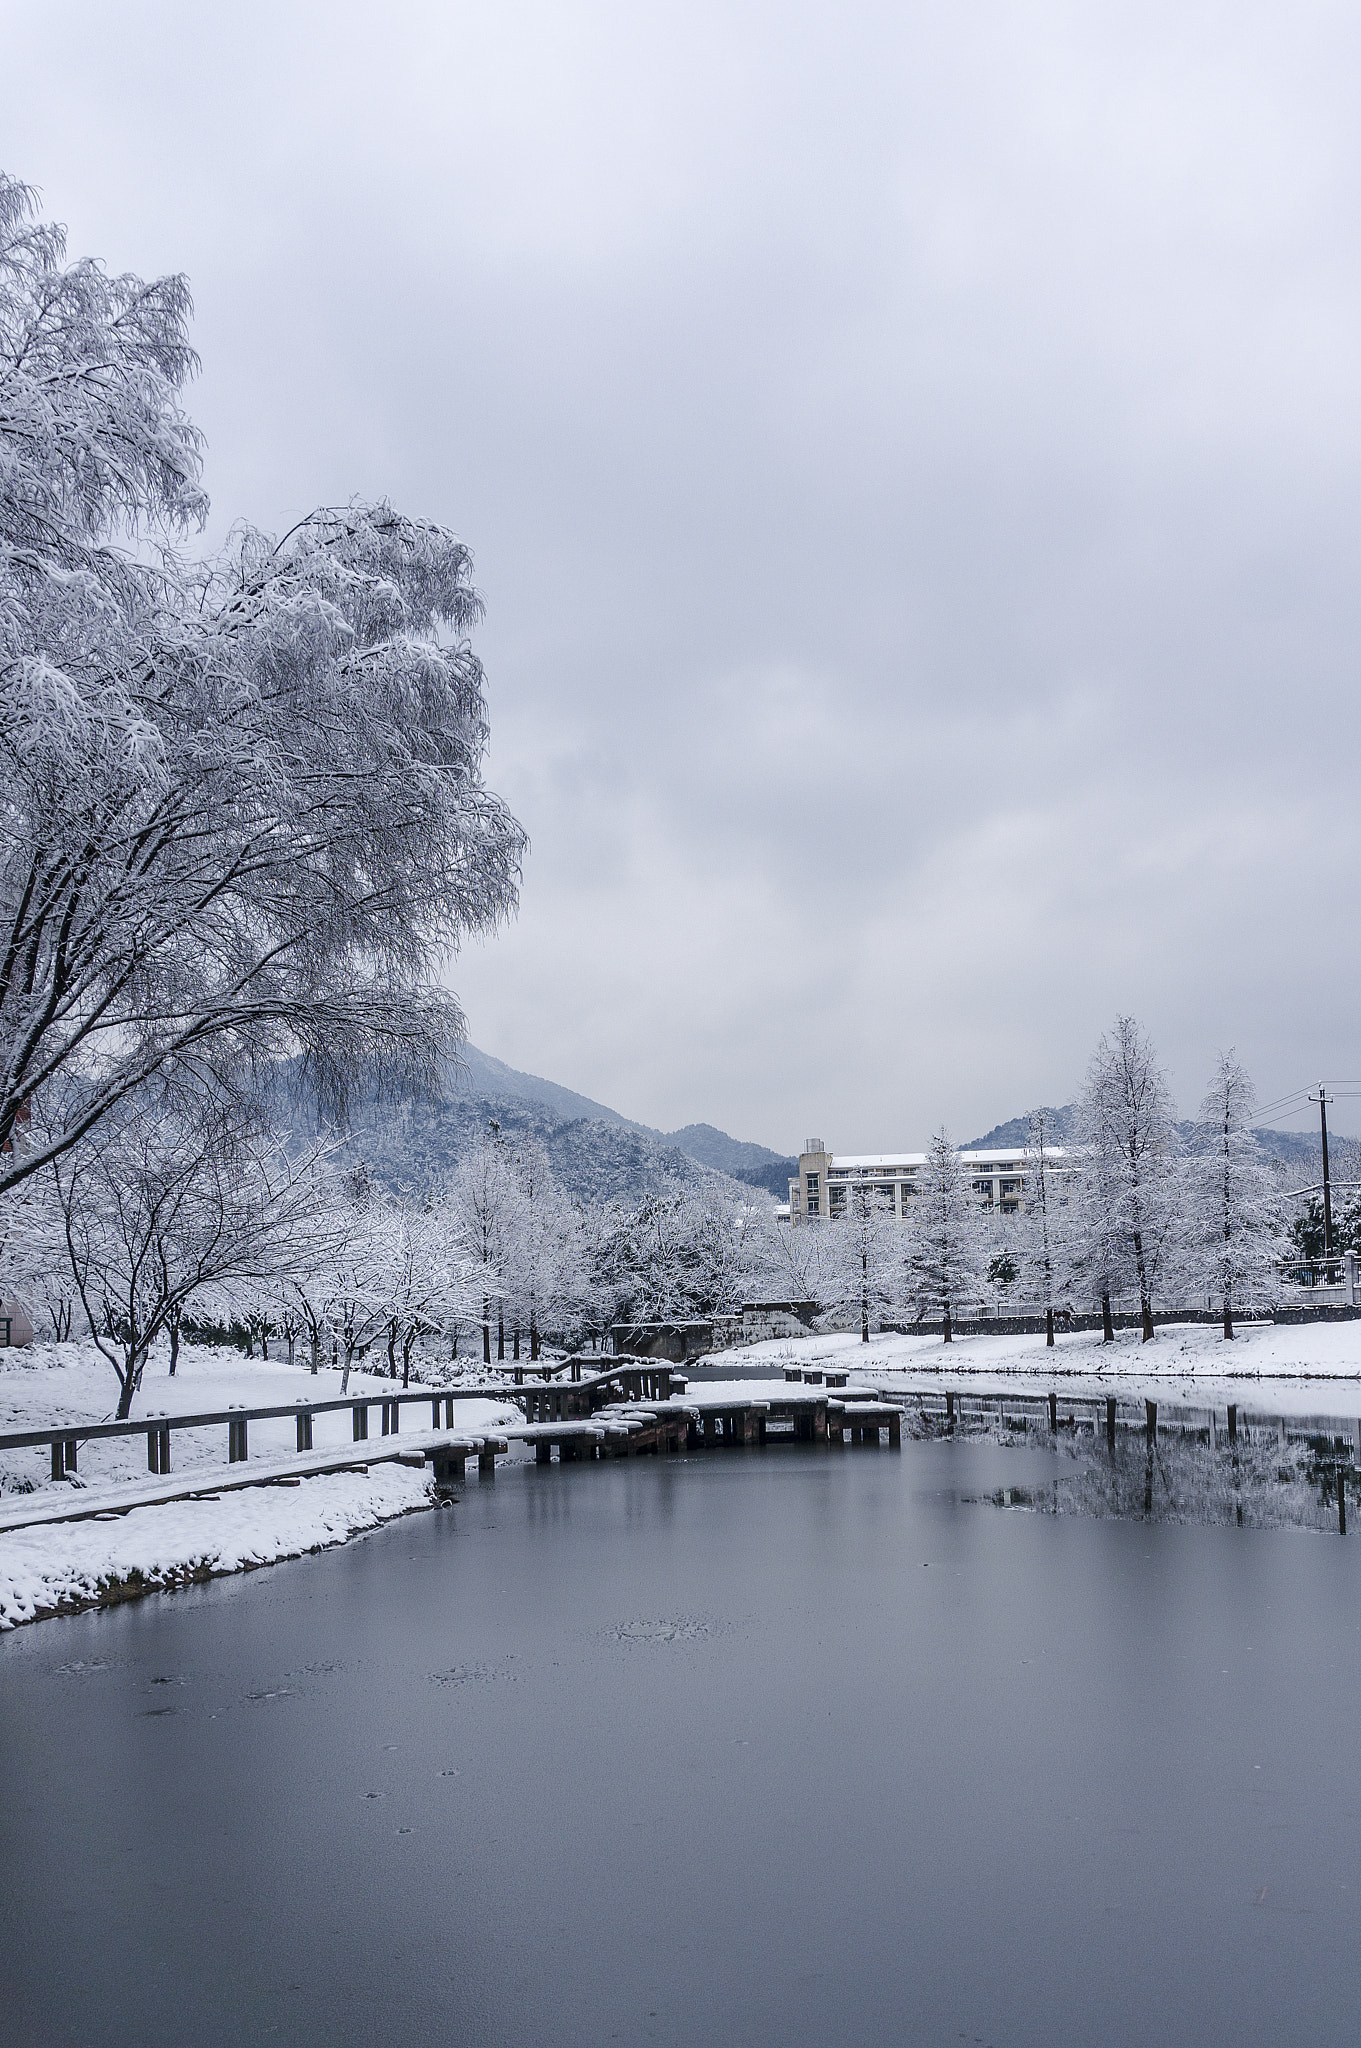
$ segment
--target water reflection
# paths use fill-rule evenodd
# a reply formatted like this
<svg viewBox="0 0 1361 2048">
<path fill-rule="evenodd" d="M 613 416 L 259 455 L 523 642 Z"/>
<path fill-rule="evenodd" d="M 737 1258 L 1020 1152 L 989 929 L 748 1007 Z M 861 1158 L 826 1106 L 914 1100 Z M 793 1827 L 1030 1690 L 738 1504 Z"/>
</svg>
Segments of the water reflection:
<svg viewBox="0 0 1361 2048">
<path fill-rule="evenodd" d="M 1260 1529 L 1304 1528 L 1346 1535 L 1349 1517 L 1355 1529 L 1361 1486 L 1350 1443 L 1322 1436 L 1283 1444 L 1273 1435 L 1243 1436 L 1233 1443 L 1210 1441 L 1208 1433 L 1120 1433 L 1113 1448 L 1099 1435 L 1056 1440 L 1060 1468 L 1047 1485 L 1002 1487 L 970 1499 L 997 1506 L 1057 1514 L 1189 1524 L 1227 1524 Z M 981 1430 L 1004 1442 L 1026 1442 L 1026 1435 Z"/>
</svg>

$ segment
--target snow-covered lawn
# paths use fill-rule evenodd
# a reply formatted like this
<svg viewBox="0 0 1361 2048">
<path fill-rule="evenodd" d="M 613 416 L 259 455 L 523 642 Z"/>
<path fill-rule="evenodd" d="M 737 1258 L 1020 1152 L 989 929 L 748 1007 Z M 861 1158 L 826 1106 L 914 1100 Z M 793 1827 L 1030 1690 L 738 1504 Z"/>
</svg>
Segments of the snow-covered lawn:
<svg viewBox="0 0 1361 2048">
<path fill-rule="evenodd" d="M 340 1373 L 325 1367 L 314 1377 L 301 1364 L 292 1368 L 277 1360 L 250 1360 L 234 1349 L 185 1344 L 173 1380 L 168 1374 L 168 1348 L 154 1349 L 130 1418 L 138 1422 L 162 1415 L 220 1412 L 234 1405 L 250 1408 L 334 1399 L 340 1396 Z M 0 1350 L 0 1433 L 113 1419 L 118 1390 L 111 1368 L 88 1340 Z M 78 1479 L 83 1486 L 147 1480 L 146 1437 L 135 1436 L 92 1440 L 80 1446 Z M 172 1469 L 175 1476 L 203 1466 L 227 1469 L 226 1427 L 221 1425 L 173 1432 Z M 44 1447 L 0 1451 L 0 1497 L 51 1485 L 49 1451 Z M 290 1416 L 249 1424 L 249 1453 L 274 1459 L 296 1455 L 296 1427 Z M 476 1432 L 523 1419 L 512 1403 L 470 1399 L 455 1404 L 456 1428 Z M 340 1450 L 353 1445 L 349 1410 L 314 1418 L 314 1450 Z M 400 1384 L 374 1373 L 351 1373 L 349 1392 L 370 1395 L 400 1391 Z M 403 1410 L 403 1428 L 428 1426 L 428 1412 L 417 1406 Z"/>
<path fill-rule="evenodd" d="M 246 1568 L 325 1547 L 435 1500 L 427 1472 L 397 1464 L 375 1464 L 367 1471 L 308 1476 L 295 1486 L 252 1486 L 220 1497 L 134 1507 L 107 1520 L 87 1520 L 0 1532 L 0 1628 L 95 1601 Z M 164 1349 L 153 1354 L 131 1419 L 327 1400 L 340 1396 L 340 1373 L 325 1369 L 316 1375 L 278 1361 L 250 1360 L 233 1350 L 185 1344 L 173 1380 Z M 112 1420 L 118 1389 L 109 1366 L 88 1341 L 0 1350 L 0 1433 Z M 90 1497 L 90 1503 L 116 1508 L 119 1494 L 148 1481 L 146 1440 L 141 1434 L 81 1444 L 77 1479 L 52 1482 L 47 1447 L 0 1451 L 0 1501 L 15 1506 L 24 1495 Z M 174 1431 L 171 1480 L 239 1477 L 248 1467 L 228 1465 L 225 1426 Z M 297 1456 L 295 1422 L 286 1416 L 249 1424 L 250 1459 L 272 1467 Z M 455 1405 L 455 1429 L 476 1434 L 523 1420 L 513 1403 L 473 1398 Z M 351 1415 L 348 1409 L 314 1418 L 314 1452 L 353 1450 Z M 354 1372 L 348 1391 L 370 1395 L 395 1391 L 390 1378 Z M 429 1414 L 418 1404 L 404 1411 L 404 1427 L 413 1435 L 429 1431 Z"/>
</svg>

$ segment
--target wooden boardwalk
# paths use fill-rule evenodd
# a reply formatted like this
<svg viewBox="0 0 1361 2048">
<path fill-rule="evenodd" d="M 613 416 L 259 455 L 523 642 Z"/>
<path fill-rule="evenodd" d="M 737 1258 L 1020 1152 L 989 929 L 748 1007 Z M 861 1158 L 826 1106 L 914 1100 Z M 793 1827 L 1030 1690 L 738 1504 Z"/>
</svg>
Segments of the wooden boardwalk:
<svg viewBox="0 0 1361 2048">
<path fill-rule="evenodd" d="M 134 1421 L 60 1425 L 0 1434 L 0 1449 L 49 1447 L 53 1481 L 70 1480 L 72 1485 L 11 1497 L 0 1509 L 0 1532 L 42 1523 L 79 1520 L 256 1485 L 278 1484 L 393 1460 L 428 1466 L 442 1488 L 462 1483 L 472 1456 L 485 1479 L 516 1442 L 532 1449 L 539 1464 L 562 1461 L 756 1447 L 783 1440 L 837 1446 L 901 1442 L 902 1406 L 869 1390 L 830 1394 L 821 1384 L 761 1393 L 750 1398 L 688 1390 L 684 1374 L 651 1361 L 601 1361 L 599 1371 L 587 1372 L 579 1361 L 565 1381 L 528 1378 L 520 1386 L 497 1384 L 356 1394 L 322 1401 L 143 1417 Z M 90 1441 L 145 1436 L 150 1480 L 142 1485 L 85 1486 L 78 1477 L 79 1448 Z M 198 1463 L 170 1479 L 174 1432 L 226 1427 L 227 1472 Z M 525 1423 L 472 1433 L 455 1427 L 457 1404 L 472 1398 L 512 1403 L 523 1409 Z M 250 1457 L 251 1422 L 294 1418 L 297 1456 Z M 347 1409 L 352 1417 L 351 1446 L 318 1452 L 313 1443 L 313 1417 Z M 402 1410 L 415 1405 L 428 1408 L 431 1427 L 401 1435 Z M 370 1409 L 380 1410 L 380 1439 L 370 1438 Z"/>
</svg>

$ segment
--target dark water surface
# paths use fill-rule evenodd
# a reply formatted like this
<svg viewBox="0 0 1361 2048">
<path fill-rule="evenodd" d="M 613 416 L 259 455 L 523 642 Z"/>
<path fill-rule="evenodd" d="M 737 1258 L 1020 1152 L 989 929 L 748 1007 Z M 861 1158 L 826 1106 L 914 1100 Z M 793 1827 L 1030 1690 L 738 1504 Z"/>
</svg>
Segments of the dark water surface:
<svg viewBox="0 0 1361 2048">
<path fill-rule="evenodd" d="M 1361 2030 L 1361 1537 L 1009 1513 L 959 1496 L 1044 1482 L 1049 1454 L 974 1441 L 831 1454 L 792 1448 L 580 1467 L 509 1469 L 448 1512 L 409 1519 L 343 1551 L 113 1611 L 26 1629 L 0 1641 L 0 1867 L 4 1880 L 0 2013 L 3 2048 L 197 2048 L 197 2044 L 916 2044 L 1351 2044 Z"/>
</svg>

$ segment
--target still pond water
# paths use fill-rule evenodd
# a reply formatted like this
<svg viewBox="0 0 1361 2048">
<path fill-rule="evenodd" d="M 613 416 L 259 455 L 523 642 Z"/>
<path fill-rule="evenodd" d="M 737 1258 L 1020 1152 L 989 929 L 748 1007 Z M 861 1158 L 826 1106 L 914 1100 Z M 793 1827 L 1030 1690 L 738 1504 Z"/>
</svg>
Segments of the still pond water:
<svg viewBox="0 0 1361 2048">
<path fill-rule="evenodd" d="M 993 2048 L 1355 2042 L 1361 2022 L 1361 1536 L 1006 1511 L 987 1497 L 1041 1499 L 1057 1468 L 1048 1451 L 961 1440 L 834 1455 L 798 1448 L 597 1466 L 507 1469 L 446 1512 L 410 1518 L 342 1551 L 114 1611 L 23 1630 L 0 1642 L 0 1867 L 5 1881 L 0 1996 L 4 2048 L 198 2048 L 198 2044 L 582 2044 L 993 2044 Z"/>
</svg>

